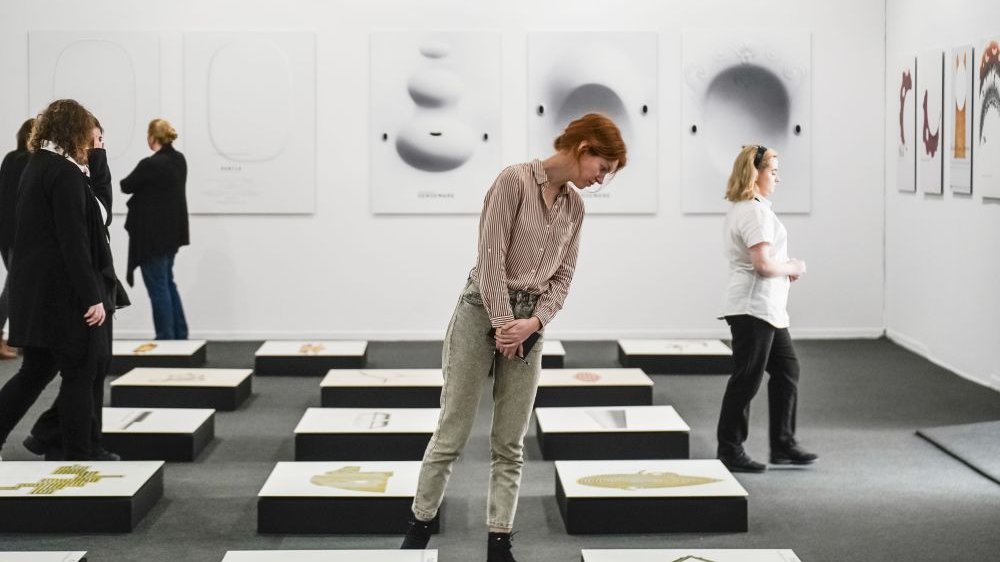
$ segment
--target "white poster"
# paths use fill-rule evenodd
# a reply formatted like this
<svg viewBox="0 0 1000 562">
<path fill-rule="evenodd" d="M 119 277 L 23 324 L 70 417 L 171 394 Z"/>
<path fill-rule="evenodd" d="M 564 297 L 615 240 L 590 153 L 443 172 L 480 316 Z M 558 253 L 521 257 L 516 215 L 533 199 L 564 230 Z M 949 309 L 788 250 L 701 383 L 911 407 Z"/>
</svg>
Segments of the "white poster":
<svg viewBox="0 0 1000 562">
<path fill-rule="evenodd" d="M 1000 198 L 1000 38 L 991 38 L 980 42 L 976 52 L 978 63 L 975 67 L 978 71 L 977 87 L 974 108 L 976 114 L 977 138 L 975 145 L 975 182 L 977 191 L 985 198 Z"/>
<path fill-rule="evenodd" d="M 502 168 L 500 137 L 500 34 L 490 32 L 381 32 L 371 35 L 371 118 L 370 144 L 371 201 L 373 213 L 480 213 L 485 193 Z"/>
<path fill-rule="evenodd" d="M 160 46 L 158 34 L 148 32 L 78 31 L 30 31 L 29 36 L 29 94 L 30 114 L 25 119 L 40 113 L 52 100 L 66 98 L 76 99 L 97 117 L 103 127 L 109 166 L 116 195 L 118 182 L 132 171 L 139 160 L 152 154 L 147 144 L 147 127 L 151 120 L 160 116 Z M 112 209 L 123 213 L 126 209 L 122 198 Z"/>
<path fill-rule="evenodd" d="M 940 50 L 932 50 L 920 54 L 918 58 L 917 89 L 918 128 L 919 138 L 916 144 L 918 157 L 917 162 L 917 182 L 922 192 L 933 194 L 943 194 L 943 140 L 944 124 L 943 113 L 944 81 L 943 72 L 944 52 Z"/>
<path fill-rule="evenodd" d="M 951 92 L 949 110 L 945 112 L 951 125 L 947 140 L 950 157 L 950 183 L 953 193 L 970 194 L 972 190 L 973 148 L 973 97 L 976 67 L 973 47 L 969 45 L 952 49 L 948 63 L 948 67 L 951 74 Z"/>
<path fill-rule="evenodd" d="M 611 118 L 619 128 L 627 148 L 627 165 L 602 189 L 579 186 L 589 214 L 615 213 L 656 214 L 658 204 L 658 126 L 659 104 L 657 78 L 659 74 L 657 33 L 649 32 L 546 32 L 528 34 L 528 134 L 529 158 L 545 158 L 554 152 L 553 142 L 571 121 L 589 112 L 602 113 Z"/>
<path fill-rule="evenodd" d="M 183 139 L 188 165 L 187 198 L 190 213 L 265 214 L 306 214 L 314 212 L 316 173 L 316 53 L 314 34 L 306 32 L 190 32 L 184 34 L 184 98 L 185 126 L 178 132 Z"/>
<path fill-rule="evenodd" d="M 685 213 L 725 213 L 729 205 L 724 196 L 734 160 L 744 145 L 761 144 L 777 151 L 780 163 L 781 184 L 773 195 L 774 208 L 777 213 L 808 213 L 811 207 L 811 37 L 808 31 L 730 30 L 686 31 L 683 40 L 682 162 L 682 208 Z"/>
</svg>

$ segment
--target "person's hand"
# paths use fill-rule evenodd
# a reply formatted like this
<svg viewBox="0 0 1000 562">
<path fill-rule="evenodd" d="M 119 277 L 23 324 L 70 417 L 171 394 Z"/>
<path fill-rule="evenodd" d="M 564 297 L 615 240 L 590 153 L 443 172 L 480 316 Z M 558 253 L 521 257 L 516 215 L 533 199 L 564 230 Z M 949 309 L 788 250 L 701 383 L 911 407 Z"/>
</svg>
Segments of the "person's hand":
<svg viewBox="0 0 1000 562">
<path fill-rule="evenodd" d="M 103 303 L 98 303 L 88 308 L 88 309 L 84 316 L 85 321 L 88 326 L 100 326 L 104 323 L 106 315 Z"/>
<path fill-rule="evenodd" d="M 92 132 L 92 148 L 99 149 L 105 148 L 103 140 L 103 132 L 99 128 L 95 127 Z"/>
<path fill-rule="evenodd" d="M 508 346 L 514 344 L 520 344 L 533 333 L 541 329 L 541 324 L 537 317 L 533 317 L 528 319 L 519 319 L 511 321 L 496 329 L 495 338 L 499 345 Z"/>
<path fill-rule="evenodd" d="M 792 258 L 788 262 L 792 269 L 792 270 L 789 276 L 795 276 L 796 278 L 800 277 L 806 273 L 807 269 L 806 264 L 803 260 Z"/>
<path fill-rule="evenodd" d="M 522 355 L 522 347 L 520 342 L 508 345 L 503 345 L 498 342 L 496 344 L 496 348 L 506 359 L 513 359 Z"/>
</svg>

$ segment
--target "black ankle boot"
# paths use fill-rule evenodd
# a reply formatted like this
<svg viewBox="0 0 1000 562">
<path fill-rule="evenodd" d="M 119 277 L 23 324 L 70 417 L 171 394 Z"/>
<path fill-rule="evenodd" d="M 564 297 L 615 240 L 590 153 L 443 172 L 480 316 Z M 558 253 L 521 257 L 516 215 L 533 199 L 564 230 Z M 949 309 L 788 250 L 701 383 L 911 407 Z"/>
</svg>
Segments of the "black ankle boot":
<svg viewBox="0 0 1000 562">
<path fill-rule="evenodd" d="M 421 521 L 412 516 L 407 524 L 409 525 L 400 549 L 426 549 L 432 533 L 431 529 L 433 525 L 433 521 Z"/>
<path fill-rule="evenodd" d="M 489 532 L 488 539 L 487 562 L 516 562 L 511 552 L 512 545 L 511 542 L 511 533 L 501 533 Z"/>
</svg>

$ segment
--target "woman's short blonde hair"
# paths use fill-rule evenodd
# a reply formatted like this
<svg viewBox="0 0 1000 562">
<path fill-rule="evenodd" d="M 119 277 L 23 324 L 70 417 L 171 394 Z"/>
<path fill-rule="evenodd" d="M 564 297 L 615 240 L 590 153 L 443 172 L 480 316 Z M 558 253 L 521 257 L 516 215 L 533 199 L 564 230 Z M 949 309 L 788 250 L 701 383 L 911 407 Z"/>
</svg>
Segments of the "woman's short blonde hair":
<svg viewBox="0 0 1000 562">
<path fill-rule="evenodd" d="M 736 202 L 752 199 L 757 193 L 756 182 L 759 172 L 766 169 L 773 158 L 777 157 L 777 152 L 762 145 L 753 144 L 744 146 L 736 158 L 727 185 L 725 197 L 727 201 Z"/>
<path fill-rule="evenodd" d="M 158 118 L 153 120 L 149 123 L 147 136 L 153 139 L 162 145 L 169 145 L 179 136 L 173 126 L 165 119 Z"/>
</svg>

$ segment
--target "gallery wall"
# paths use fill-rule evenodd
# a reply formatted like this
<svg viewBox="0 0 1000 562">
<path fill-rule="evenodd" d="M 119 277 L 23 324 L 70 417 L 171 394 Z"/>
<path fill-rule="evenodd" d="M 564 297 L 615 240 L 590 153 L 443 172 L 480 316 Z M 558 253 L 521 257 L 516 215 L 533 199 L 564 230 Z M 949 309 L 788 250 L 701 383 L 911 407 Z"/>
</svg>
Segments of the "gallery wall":
<svg viewBox="0 0 1000 562">
<path fill-rule="evenodd" d="M 1000 389 L 1000 329 L 995 321 L 1000 315 L 1000 293 L 997 289 L 1000 276 L 1000 199 L 984 199 L 988 184 L 973 176 L 972 194 L 959 194 L 950 187 L 954 179 L 948 150 L 952 142 L 951 116 L 946 110 L 943 145 L 946 158 L 943 170 L 943 194 L 898 191 L 896 164 L 886 167 L 886 316 L 888 337 L 969 379 Z M 887 9 L 886 57 L 891 62 L 932 49 L 944 50 L 947 56 L 953 48 L 968 44 L 978 45 L 989 36 L 1000 40 L 1000 3 L 971 0 L 950 1 L 936 0 L 888 0 Z M 897 130 L 899 81 L 895 73 L 888 73 L 886 84 L 887 105 L 886 126 L 888 133 Z M 944 72 L 945 104 L 947 108 L 954 85 L 951 72 Z M 898 148 L 889 136 L 885 149 L 888 164 L 896 162 Z M 973 170 L 984 155 L 973 142 Z M 976 52 L 972 72 L 978 80 L 980 52 Z M 973 135 L 978 136 L 978 116 Z"/>
<path fill-rule="evenodd" d="M 0 19 L 0 75 L 4 76 L 0 107 L 0 131 L 14 132 L 22 119 L 40 109 L 29 104 L 29 32 L 41 30 L 151 31 L 159 34 L 160 115 L 179 125 L 178 147 L 191 161 L 199 157 L 185 146 L 185 31 L 306 31 L 315 32 L 315 197 L 312 214 L 194 215 L 191 221 L 192 244 L 177 255 L 176 274 L 194 337 L 225 339 L 316 337 L 383 339 L 440 339 L 476 251 L 477 215 L 375 215 L 371 209 L 369 46 L 374 31 L 477 30 L 500 33 L 500 151 L 503 164 L 529 158 L 528 32 L 545 30 L 655 32 L 658 52 L 655 214 L 594 214 L 586 220 L 574 286 L 566 306 L 550 327 L 549 337 L 572 338 L 727 336 L 724 323 L 716 319 L 727 272 L 721 244 L 722 214 L 684 214 L 682 206 L 682 32 L 732 30 L 732 35 L 803 31 L 811 33 L 810 185 L 783 186 L 808 193 L 808 213 L 782 214 L 791 236 L 790 253 L 806 260 L 810 272 L 791 289 L 790 312 L 796 337 L 877 337 L 883 330 L 884 33 L 884 4 L 855 0 L 833 4 L 778 1 L 752 3 L 635 1 L 614 5 L 573 0 L 495 2 L 382 0 L 373 2 L 178 1 L 158 4 L 97 0 L 83 4 L 59 0 L 10 4 Z M 132 306 L 116 315 L 116 328 L 121 336 L 147 337 L 153 332 L 146 294 L 137 279 Z M 120 215 L 112 227 L 118 269 L 124 269 L 127 240 Z M 492 171 L 468 187 L 483 192 L 496 174 Z M 756 138 L 732 138 L 732 155 Z M 299 191 L 302 186 L 277 184 L 270 189 Z M 130 170 L 112 169 L 116 179 Z"/>
</svg>

